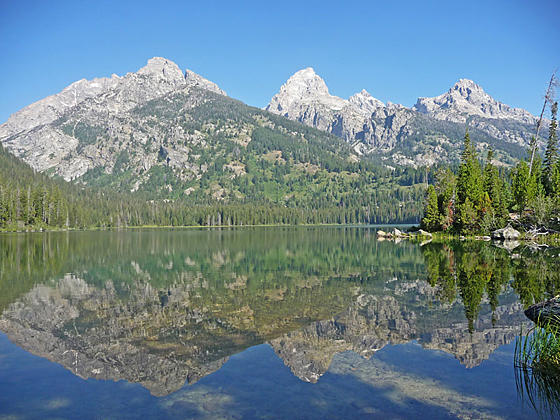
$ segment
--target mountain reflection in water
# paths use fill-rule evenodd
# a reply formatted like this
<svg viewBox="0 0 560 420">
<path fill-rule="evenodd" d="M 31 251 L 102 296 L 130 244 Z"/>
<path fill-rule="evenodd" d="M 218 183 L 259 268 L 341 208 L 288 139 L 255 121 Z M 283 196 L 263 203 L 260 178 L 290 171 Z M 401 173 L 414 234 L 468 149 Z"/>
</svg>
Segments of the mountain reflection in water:
<svg viewBox="0 0 560 420">
<path fill-rule="evenodd" d="M 512 342 L 526 321 L 522 309 L 557 292 L 560 278 L 549 254 L 520 250 L 524 258 L 515 258 L 506 250 L 483 243 L 428 244 L 377 242 L 372 228 L 273 228 L 269 229 L 145 231 L 60 233 L 37 235 L 4 235 L 0 237 L 0 329 L 17 346 L 61 365 L 82 378 L 121 380 L 140 384 L 156 396 L 166 396 L 220 369 L 229 357 L 265 342 L 301 381 L 316 383 L 328 371 L 335 355 L 350 351 L 366 359 L 387 345 L 415 342 L 424 348 L 445 351 L 467 368 L 478 366 L 499 347 Z"/>
</svg>

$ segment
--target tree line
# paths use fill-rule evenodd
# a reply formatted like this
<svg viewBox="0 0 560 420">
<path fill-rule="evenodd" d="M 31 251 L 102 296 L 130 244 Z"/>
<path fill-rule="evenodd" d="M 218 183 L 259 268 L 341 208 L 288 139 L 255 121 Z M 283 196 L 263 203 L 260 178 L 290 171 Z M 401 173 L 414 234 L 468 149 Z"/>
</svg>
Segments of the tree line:
<svg viewBox="0 0 560 420">
<path fill-rule="evenodd" d="M 449 168 L 442 168 L 435 174 L 435 183 L 428 187 L 425 200 L 424 213 L 421 224 L 425 230 L 465 234 L 474 233 L 488 233 L 495 229 L 501 228 L 513 221 L 519 225 L 534 228 L 556 228 L 560 220 L 560 162 L 558 150 L 557 115 L 558 103 L 554 102 L 551 107 L 551 118 L 548 138 L 543 159 L 537 151 L 529 150 L 530 159 L 522 159 L 510 170 L 497 166 L 494 160 L 493 150 L 489 149 L 484 164 L 480 161 L 467 129 L 465 136 L 460 165 L 457 171 L 453 171 Z"/>
<path fill-rule="evenodd" d="M 366 199 L 360 194 L 353 194 L 354 199 L 294 202 L 289 205 L 275 204 L 264 199 L 238 203 L 226 203 L 215 201 L 195 203 L 185 200 L 150 200 L 144 195 L 127 194 L 106 189 L 85 187 L 55 179 L 35 172 L 28 166 L 0 148 L 0 229 L 5 230 L 113 228 L 132 226 L 230 226 L 280 224 L 344 224 L 397 222 L 408 223 L 417 223 L 421 208 L 421 190 L 408 187 L 382 188 Z"/>
</svg>

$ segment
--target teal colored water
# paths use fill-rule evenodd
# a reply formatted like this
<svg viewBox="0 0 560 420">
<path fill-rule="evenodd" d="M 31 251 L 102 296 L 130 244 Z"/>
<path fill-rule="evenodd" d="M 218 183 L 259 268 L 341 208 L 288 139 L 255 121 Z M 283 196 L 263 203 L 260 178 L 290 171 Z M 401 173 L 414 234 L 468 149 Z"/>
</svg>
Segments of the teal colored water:
<svg viewBox="0 0 560 420">
<path fill-rule="evenodd" d="M 534 252 L 520 245 L 511 251 L 486 243 L 426 243 L 377 241 L 374 228 L 319 227 L 315 228 L 285 228 L 160 230 L 1 235 L 0 245 L 0 418 L 232 418 L 526 418 L 554 414 L 535 407 L 517 389 L 513 359 L 515 337 L 530 325 L 522 313 L 525 306 L 557 293 L 560 281 L 553 250 Z"/>
</svg>

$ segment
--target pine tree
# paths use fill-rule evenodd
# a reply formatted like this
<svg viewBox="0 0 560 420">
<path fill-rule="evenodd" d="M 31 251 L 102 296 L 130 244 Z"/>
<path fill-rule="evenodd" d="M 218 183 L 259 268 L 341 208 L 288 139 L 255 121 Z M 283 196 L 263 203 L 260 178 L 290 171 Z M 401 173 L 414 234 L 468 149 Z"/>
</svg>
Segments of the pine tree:
<svg viewBox="0 0 560 420">
<path fill-rule="evenodd" d="M 455 200 L 457 179 L 455 174 L 448 168 L 438 170 L 435 176 L 436 180 L 436 191 L 438 198 L 439 211 L 442 216 L 442 229 L 446 230 L 454 223 Z"/>
<path fill-rule="evenodd" d="M 459 230 L 462 233 L 470 233 L 476 230 L 478 226 L 478 217 L 476 209 L 472 202 L 467 198 L 464 203 L 463 202 L 459 208 L 458 218 L 457 218 Z"/>
<path fill-rule="evenodd" d="M 489 197 L 491 205 L 490 212 L 492 213 L 492 217 L 496 220 L 498 224 L 507 217 L 507 208 L 505 194 L 504 182 L 500 178 L 498 170 L 494 165 L 493 162 L 494 153 L 492 149 L 489 149 L 484 170 L 483 181 L 483 191 L 488 194 L 488 199 Z"/>
<path fill-rule="evenodd" d="M 464 146 L 461 158 L 461 163 L 459 168 L 459 172 L 457 186 L 458 202 L 460 204 L 465 202 L 467 198 L 473 203 L 478 203 L 481 197 L 482 190 L 481 175 L 481 170 L 476 151 L 470 139 L 469 133 L 467 128 L 464 140 Z"/>
<path fill-rule="evenodd" d="M 434 186 L 430 185 L 427 190 L 427 196 L 425 209 L 424 216 L 421 222 L 424 229 L 431 232 L 441 230 L 441 222 L 442 218 L 438 206 L 438 198 Z"/>
<path fill-rule="evenodd" d="M 481 167 L 477 155 L 476 151 L 470 139 L 468 128 L 465 134 L 464 143 L 457 183 L 457 208 L 459 215 L 455 220 L 456 228 L 460 231 L 471 231 L 477 222 L 477 216 L 474 210 L 481 205 L 482 191 L 483 191 Z"/>
<path fill-rule="evenodd" d="M 512 183 L 512 190 L 514 201 L 518 211 L 521 212 L 525 209 L 530 199 L 534 198 L 534 188 L 532 185 L 531 178 L 535 178 L 529 174 L 529 167 L 526 161 L 521 160 L 515 168 Z"/>
<path fill-rule="evenodd" d="M 558 161 L 557 161 L 553 168 L 553 170 L 551 176 L 551 193 L 552 197 L 560 198 L 560 160 Z"/>
<path fill-rule="evenodd" d="M 549 135 L 543 164 L 542 181 L 547 194 L 552 194 L 553 190 L 553 174 L 558 158 L 558 147 L 557 124 L 557 118 L 558 102 L 554 102 L 551 107 L 551 120 L 549 130 Z"/>
</svg>

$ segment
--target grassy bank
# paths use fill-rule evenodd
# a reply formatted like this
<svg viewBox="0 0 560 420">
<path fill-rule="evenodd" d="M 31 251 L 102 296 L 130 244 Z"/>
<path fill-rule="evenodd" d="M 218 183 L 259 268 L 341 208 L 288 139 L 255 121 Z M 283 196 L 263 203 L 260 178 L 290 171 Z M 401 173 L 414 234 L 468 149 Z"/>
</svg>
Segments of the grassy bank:
<svg viewBox="0 0 560 420">
<path fill-rule="evenodd" d="M 544 417 L 557 418 L 560 414 L 560 330 L 557 324 L 548 324 L 541 327 L 537 326 L 516 338 L 514 358 L 516 383 L 520 396 L 527 399 L 532 406 Z"/>
</svg>

